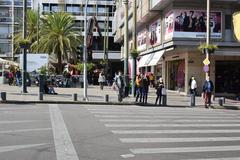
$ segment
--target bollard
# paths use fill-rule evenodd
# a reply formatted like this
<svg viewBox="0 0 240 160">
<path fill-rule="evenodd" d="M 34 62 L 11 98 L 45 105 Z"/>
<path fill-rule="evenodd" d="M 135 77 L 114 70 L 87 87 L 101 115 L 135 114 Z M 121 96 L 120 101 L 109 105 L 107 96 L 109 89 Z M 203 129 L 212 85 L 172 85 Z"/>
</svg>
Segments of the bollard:
<svg viewBox="0 0 240 160">
<path fill-rule="evenodd" d="M 221 97 L 219 100 L 219 105 L 222 106 L 223 106 L 223 99 Z"/>
<path fill-rule="evenodd" d="M 75 92 L 73 95 L 73 101 L 77 101 L 77 94 Z"/>
<path fill-rule="evenodd" d="M 109 102 L 109 95 L 105 95 L 105 102 Z"/>
<path fill-rule="evenodd" d="M 167 95 L 162 95 L 162 100 L 163 106 L 167 106 Z"/>
<path fill-rule="evenodd" d="M 1 92 L 1 99 L 2 101 L 6 101 L 6 92 Z"/>
<path fill-rule="evenodd" d="M 223 103 L 224 105 L 225 103 L 225 97 L 222 97 Z"/>
<path fill-rule="evenodd" d="M 41 92 L 39 92 L 39 100 L 43 100 L 43 93 Z"/>
<path fill-rule="evenodd" d="M 190 94 L 190 105 L 191 107 L 195 106 L 195 94 Z"/>
<path fill-rule="evenodd" d="M 40 94 L 40 93 L 44 93 L 44 86 L 46 82 L 45 83 L 44 75 L 39 75 L 39 96 Z"/>
</svg>

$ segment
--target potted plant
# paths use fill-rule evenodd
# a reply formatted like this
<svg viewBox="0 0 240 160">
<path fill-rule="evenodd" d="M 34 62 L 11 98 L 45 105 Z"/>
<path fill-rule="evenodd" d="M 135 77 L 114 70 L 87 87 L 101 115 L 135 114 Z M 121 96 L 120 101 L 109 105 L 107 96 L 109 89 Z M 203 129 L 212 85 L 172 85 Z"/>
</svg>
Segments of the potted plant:
<svg viewBox="0 0 240 160">
<path fill-rule="evenodd" d="M 207 48 L 209 53 L 214 53 L 215 50 L 218 49 L 218 46 L 213 44 L 209 44 L 203 43 L 198 46 L 198 51 L 199 49 L 202 53 L 206 53 L 206 50 Z"/>
<path fill-rule="evenodd" d="M 139 53 L 140 52 L 136 50 L 138 49 L 134 49 L 130 51 L 130 53 L 132 57 L 132 58 L 136 59 L 138 57 Z"/>
<path fill-rule="evenodd" d="M 20 47 L 20 48 L 25 49 L 29 48 L 29 47 L 31 43 L 28 39 L 22 39 L 18 42 Z"/>
</svg>

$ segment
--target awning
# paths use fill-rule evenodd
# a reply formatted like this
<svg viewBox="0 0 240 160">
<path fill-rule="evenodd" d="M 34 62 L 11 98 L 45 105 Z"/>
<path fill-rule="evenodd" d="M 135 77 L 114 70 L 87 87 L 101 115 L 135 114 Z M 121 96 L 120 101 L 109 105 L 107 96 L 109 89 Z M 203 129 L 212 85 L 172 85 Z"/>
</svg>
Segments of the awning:
<svg viewBox="0 0 240 160">
<path fill-rule="evenodd" d="M 155 55 L 153 55 L 151 60 L 148 64 L 148 66 L 154 66 L 158 64 L 156 63 L 158 63 L 160 59 L 163 55 L 165 51 L 166 50 L 161 50 L 161 51 L 153 53 Z"/>
<path fill-rule="evenodd" d="M 140 60 L 139 59 L 138 68 L 148 66 L 149 61 L 151 60 L 152 54 L 150 54 L 142 56 Z"/>
</svg>

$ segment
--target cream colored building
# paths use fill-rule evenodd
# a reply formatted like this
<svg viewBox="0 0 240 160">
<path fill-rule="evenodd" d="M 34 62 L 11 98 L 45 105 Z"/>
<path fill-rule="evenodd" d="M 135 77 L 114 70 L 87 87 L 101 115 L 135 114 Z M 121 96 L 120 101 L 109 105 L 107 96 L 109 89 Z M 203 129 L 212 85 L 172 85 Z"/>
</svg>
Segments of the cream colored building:
<svg viewBox="0 0 240 160">
<path fill-rule="evenodd" d="M 158 77 L 163 77 L 166 85 L 169 90 L 179 91 L 184 94 L 187 94 L 189 90 L 188 82 L 191 76 L 194 76 L 197 81 L 198 87 L 198 93 L 201 93 L 203 83 L 205 79 L 205 70 L 209 69 L 203 65 L 203 61 L 207 58 L 205 54 L 200 52 L 197 48 L 200 44 L 206 41 L 206 1 L 194 0 L 137 0 L 137 46 L 140 53 L 138 64 L 138 70 L 144 72 L 152 72 Z M 240 94 L 240 44 L 234 39 L 232 21 L 232 14 L 240 9 L 240 0 L 211 0 L 210 28 L 211 32 L 211 43 L 215 44 L 219 47 L 214 53 L 210 55 L 210 79 L 214 82 L 216 95 L 235 95 Z M 115 41 L 123 44 L 124 22 L 124 7 L 121 0 L 117 4 L 116 17 L 116 24 Z M 132 0 L 129 0 L 129 51 L 131 48 L 132 39 L 131 34 L 133 25 L 132 14 Z"/>
</svg>

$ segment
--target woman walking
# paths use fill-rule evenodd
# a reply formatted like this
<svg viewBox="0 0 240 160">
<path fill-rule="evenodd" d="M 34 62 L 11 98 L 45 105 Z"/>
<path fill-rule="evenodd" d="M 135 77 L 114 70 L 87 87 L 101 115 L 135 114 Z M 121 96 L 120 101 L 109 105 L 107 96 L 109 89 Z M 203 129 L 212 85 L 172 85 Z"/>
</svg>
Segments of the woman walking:
<svg viewBox="0 0 240 160">
<path fill-rule="evenodd" d="M 156 99 L 155 104 L 156 106 L 158 102 L 159 105 L 160 106 L 161 106 L 162 96 L 162 90 L 164 87 L 163 79 L 161 78 L 159 78 L 159 80 L 156 85 L 156 89 L 157 91 L 156 92 L 157 96 Z M 159 100 L 159 104 L 158 101 L 158 99 Z"/>
</svg>

